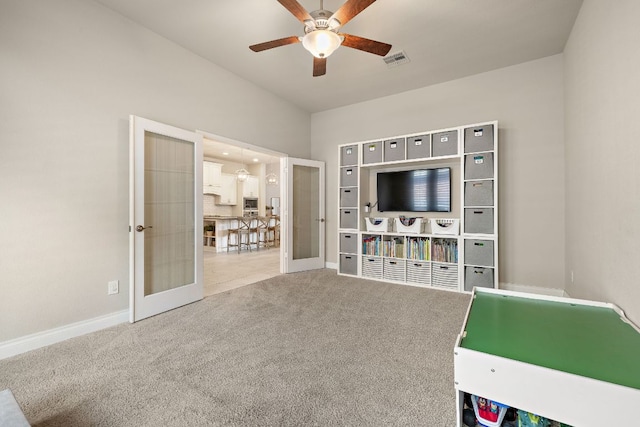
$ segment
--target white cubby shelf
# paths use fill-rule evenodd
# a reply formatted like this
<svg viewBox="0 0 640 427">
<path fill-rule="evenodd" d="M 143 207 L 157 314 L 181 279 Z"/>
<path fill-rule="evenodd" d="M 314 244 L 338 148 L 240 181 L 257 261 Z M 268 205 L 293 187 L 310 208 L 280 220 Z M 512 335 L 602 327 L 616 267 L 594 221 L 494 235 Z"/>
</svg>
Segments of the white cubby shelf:
<svg viewBox="0 0 640 427">
<path fill-rule="evenodd" d="M 338 274 L 424 287 L 431 287 L 461 292 L 469 292 L 475 287 L 498 288 L 498 121 L 491 121 L 339 145 Z M 377 173 L 388 172 L 438 168 L 450 168 L 450 212 L 377 212 Z M 398 217 L 417 218 L 412 224 L 400 224 Z"/>
</svg>

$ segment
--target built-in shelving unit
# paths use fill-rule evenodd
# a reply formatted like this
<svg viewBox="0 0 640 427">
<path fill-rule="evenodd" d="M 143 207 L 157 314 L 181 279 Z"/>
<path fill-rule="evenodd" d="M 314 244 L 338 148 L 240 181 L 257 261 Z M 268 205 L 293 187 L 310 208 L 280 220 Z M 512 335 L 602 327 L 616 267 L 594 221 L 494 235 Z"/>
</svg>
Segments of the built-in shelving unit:
<svg viewBox="0 0 640 427">
<path fill-rule="evenodd" d="M 496 121 L 376 140 L 340 145 L 339 150 L 339 274 L 425 287 L 433 287 L 457 291 L 471 291 L 474 286 L 498 288 L 498 219 L 497 190 L 498 186 L 497 125 Z M 376 212 L 376 175 L 380 172 L 397 171 L 441 167 L 451 167 L 451 213 Z M 401 216 L 419 218 L 412 228 L 397 224 L 395 219 Z M 431 226 L 434 219 L 445 219 L 444 224 Z M 387 220 L 374 222 L 371 218 Z"/>
</svg>

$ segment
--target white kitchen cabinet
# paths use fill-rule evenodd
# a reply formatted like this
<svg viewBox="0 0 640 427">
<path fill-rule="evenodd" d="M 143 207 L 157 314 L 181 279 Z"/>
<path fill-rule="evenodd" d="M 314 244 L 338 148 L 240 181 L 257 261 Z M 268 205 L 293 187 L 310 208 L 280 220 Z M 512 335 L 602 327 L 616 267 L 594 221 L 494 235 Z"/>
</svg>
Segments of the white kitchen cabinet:
<svg viewBox="0 0 640 427">
<path fill-rule="evenodd" d="M 221 194 L 222 182 L 222 164 L 208 161 L 203 161 L 203 194 Z"/>
<path fill-rule="evenodd" d="M 243 197 L 248 197 L 255 198 L 259 197 L 259 178 L 256 176 L 248 176 L 247 180 L 243 184 Z"/>
<path fill-rule="evenodd" d="M 221 173 L 221 186 L 219 196 L 220 194 L 218 205 L 237 205 L 237 178 L 235 174 Z"/>
</svg>

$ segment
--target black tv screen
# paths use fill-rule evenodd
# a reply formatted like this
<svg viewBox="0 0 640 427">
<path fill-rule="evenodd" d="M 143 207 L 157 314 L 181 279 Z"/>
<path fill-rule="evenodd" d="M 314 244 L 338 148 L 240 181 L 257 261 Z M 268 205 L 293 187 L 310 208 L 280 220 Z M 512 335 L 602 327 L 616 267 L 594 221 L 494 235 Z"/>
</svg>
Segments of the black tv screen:
<svg viewBox="0 0 640 427">
<path fill-rule="evenodd" d="M 436 169 L 427 169 L 387 172 L 378 172 L 377 177 L 377 189 L 378 211 L 437 212 L 451 212 L 451 168 L 438 168 Z"/>
</svg>

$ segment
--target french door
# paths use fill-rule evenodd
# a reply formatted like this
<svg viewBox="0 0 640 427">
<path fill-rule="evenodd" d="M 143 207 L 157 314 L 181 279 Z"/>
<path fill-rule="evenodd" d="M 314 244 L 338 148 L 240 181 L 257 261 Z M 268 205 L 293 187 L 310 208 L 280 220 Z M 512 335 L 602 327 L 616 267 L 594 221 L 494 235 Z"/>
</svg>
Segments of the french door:
<svg viewBox="0 0 640 427">
<path fill-rule="evenodd" d="M 287 176 L 285 191 L 285 197 L 286 205 L 284 211 L 285 218 L 283 222 L 285 229 L 284 244 L 284 272 L 288 273 L 323 268 L 325 264 L 325 162 L 291 158 L 283 158 L 284 171 L 283 176 Z"/>
<path fill-rule="evenodd" d="M 198 300 L 203 299 L 202 206 L 202 135 L 131 115 L 130 125 L 130 321 L 134 322 Z"/>
</svg>

